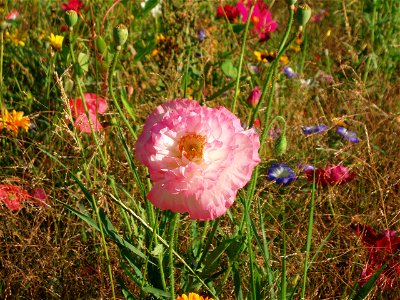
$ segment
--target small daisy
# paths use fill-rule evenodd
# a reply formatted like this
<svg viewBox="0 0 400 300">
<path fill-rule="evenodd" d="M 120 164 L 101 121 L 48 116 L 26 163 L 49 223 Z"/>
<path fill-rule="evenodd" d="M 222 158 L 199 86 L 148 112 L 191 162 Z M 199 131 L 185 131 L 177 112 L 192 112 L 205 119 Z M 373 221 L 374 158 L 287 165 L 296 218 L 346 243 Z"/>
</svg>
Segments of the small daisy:
<svg viewBox="0 0 400 300">
<path fill-rule="evenodd" d="M 356 133 L 352 131 L 347 129 L 347 128 L 340 126 L 339 125 L 336 131 L 346 139 L 353 143 L 358 143 L 359 141 L 359 140 Z"/>
<path fill-rule="evenodd" d="M 286 164 L 276 163 L 277 164 L 272 164 L 269 170 L 268 169 L 268 174 L 267 179 L 270 181 L 275 181 L 277 184 L 286 185 L 296 180 L 297 179 L 295 174 L 293 170 L 287 165 Z"/>
<path fill-rule="evenodd" d="M 317 133 L 321 133 L 327 130 L 329 128 L 324 124 L 316 124 L 318 125 L 304 126 L 301 128 L 303 133 L 303 134 L 307 135 Z"/>
</svg>

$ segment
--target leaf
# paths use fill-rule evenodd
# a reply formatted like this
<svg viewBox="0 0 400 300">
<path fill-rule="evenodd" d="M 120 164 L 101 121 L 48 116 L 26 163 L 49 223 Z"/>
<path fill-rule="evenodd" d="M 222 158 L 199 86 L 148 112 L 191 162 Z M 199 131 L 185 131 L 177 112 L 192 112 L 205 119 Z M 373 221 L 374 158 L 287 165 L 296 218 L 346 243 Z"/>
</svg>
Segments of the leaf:
<svg viewBox="0 0 400 300">
<path fill-rule="evenodd" d="M 154 7 L 156 7 L 159 1 L 160 0 L 147 0 L 143 9 L 143 10 L 142 14 L 144 15 L 151 11 Z"/>
<path fill-rule="evenodd" d="M 79 53 L 78 58 L 78 63 L 81 68 L 83 71 L 87 72 L 89 67 L 89 60 L 90 56 L 87 54 L 83 53 Z"/>
<path fill-rule="evenodd" d="M 231 239 L 227 239 L 221 242 L 222 243 L 207 256 L 206 257 L 204 263 L 204 267 L 201 274 L 201 278 L 212 272 L 220 265 L 219 262 L 220 258 L 222 255 L 228 248 L 231 244 L 231 243 L 235 241 L 235 238 Z"/>
<path fill-rule="evenodd" d="M 232 28 L 235 33 L 238 33 L 244 30 L 246 25 L 247 24 L 236 24 L 232 25 Z"/>
<path fill-rule="evenodd" d="M 147 292 L 159 297 L 163 297 L 170 298 L 171 296 L 170 292 L 167 292 L 153 287 L 148 285 L 142 288 L 143 291 Z"/>
<path fill-rule="evenodd" d="M 76 210 L 70 206 L 64 203 L 64 206 L 70 211 L 77 216 L 82 220 L 84 221 L 89 225 L 95 229 L 99 231 L 99 228 L 97 223 L 90 217 Z"/>
<path fill-rule="evenodd" d="M 162 244 L 158 244 L 153 250 L 151 253 L 153 256 L 157 257 L 163 253 L 163 250 L 164 248 Z"/>
<path fill-rule="evenodd" d="M 228 59 L 227 59 L 222 63 L 221 68 L 222 70 L 225 75 L 234 79 L 238 76 L 237 75 L 238 71 L 237 71 L 236 67 L 234 67 L 232 60 Z"/>
</svg>

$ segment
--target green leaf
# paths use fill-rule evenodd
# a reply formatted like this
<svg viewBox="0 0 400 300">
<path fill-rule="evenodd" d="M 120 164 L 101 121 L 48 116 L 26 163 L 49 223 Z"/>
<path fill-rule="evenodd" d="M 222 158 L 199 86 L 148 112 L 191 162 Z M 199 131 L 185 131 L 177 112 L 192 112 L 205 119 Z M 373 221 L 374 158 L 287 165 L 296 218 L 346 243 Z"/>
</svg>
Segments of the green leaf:
<svg viewBox="0 0 400 300">
<path fill-rule="evenodd" d="M 147 0 L 145 4 L 145 8 L 144 6 L 142 14 L 144 15 L 151 11 L 154 7 L 158 4 L 159 0 Z"/>
<path fill-rule="evenodd" d="M 64 206 L 70 211 L 77 216 L 82 220 L 84 221 L 89 225 L 95 229 L 99 231 L 99 228 L 97 223 L 90 217 L 76 210 L 70 206 L 64 203 Z"/>
<path fill-rule="evenodd" d="M 163 297 L 170 298 L 171 296 L 170 292 L 167 292 L 153 287 L 148 285 L 148 286 L 143 287 L 142 290 L 146 292 L 150 293 L 158 297 Z"/>
<path fill-rule="evenodd" d="M 89 60 L 90 56 L 87 54 L 83 53 L 79 53 L 78 58 L 78 63 L 80 67 L 81 67 L 83 71 L 87 72 L 89 67 Z"/>
<path fill-rule="evenodd" d="M 219 262 L 220 258 L 222 255 L 228 248 L 231 244 L 231 243 L 235 241 L 235 238 L 231 239 L 227 239 L 221 242 L 221 244 L 207 256 L 206 257 L 204 263 L 204 267 L 201 274 L 201 278 L 212 272 L 220 265 Z"/>
<path fill-rule="evenodd" d="M 232 60 L 228 59 L 227 59 L 222 63 L 221 68 L 222 70 L 225 75 L 234 79 L 237 77 L 238 72 L 236 67 L 234 67 Z"/>
<path fill-rule="evenodd" d="M 153 250 L 151 253 L 154 257 L 157 257 L 163 253 L 163 250 L 164 248 L 162 244 L 158 244 Z"/>
<path fill-rule="evenodd" d="M 244 30 L 246 26 L 246 24 L 236 24 L 232 25 L 232 28 L 235 33 L 238 33 Z"/>
</svg>

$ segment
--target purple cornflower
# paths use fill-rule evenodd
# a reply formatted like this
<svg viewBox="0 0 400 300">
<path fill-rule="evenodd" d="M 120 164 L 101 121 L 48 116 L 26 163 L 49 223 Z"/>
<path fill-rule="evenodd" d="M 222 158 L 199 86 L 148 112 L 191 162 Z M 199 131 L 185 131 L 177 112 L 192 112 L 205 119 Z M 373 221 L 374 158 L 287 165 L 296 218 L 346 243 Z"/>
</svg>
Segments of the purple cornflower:
<svg viewBox="0 0 400 300">
<path fill-rule="evenodd" d="M 206 32 L 204 29 L 200 29 L 198 32 L 198 41 L 201 42 L 207 37 Z"/>
<path fill-rule="evenodd" d="M 347 129 L 347 128 L 340 126 L 339 125 L 336 131 L 346 139 L 353 143 L 358 143 L 359 141 L 359 140 L 356 133 L 352 131 Z"/>
<path fill-rule="evenodd" d="M 271 165 L 270 169 L 268 171 L 267 179 L 270 181 L 275 181 L 275 183 L 282 185 L 286 185 L 296 180 L 296 176 L 294 172 L 288 165 L 280 163 L 276 163 Z"/>
<path fill-rule="evenodd" d="M 317 124 L 319 125 L 304 126 L 301 128 L 303 133 L 304 134 L 308 135 L 309 134 L 317 133 L 321 133 L 327 130 L 329 128 L 324 124 Z"/>
</svg>

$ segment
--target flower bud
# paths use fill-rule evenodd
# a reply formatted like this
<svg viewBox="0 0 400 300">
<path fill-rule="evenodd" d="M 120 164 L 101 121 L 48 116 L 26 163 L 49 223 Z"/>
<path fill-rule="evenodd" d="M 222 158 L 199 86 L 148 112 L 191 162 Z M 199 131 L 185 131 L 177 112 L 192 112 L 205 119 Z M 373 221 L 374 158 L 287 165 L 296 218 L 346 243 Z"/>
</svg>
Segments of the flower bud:
<svg viewBox="0 0 400 300">
<path fill-rule="evenodd" d="M 298 22 L 301 28 L 302 28 L 306 25 L 309 20 L 311 16 L 312 11 L 310 7 L 306 4 L 302 4 L 304 5 L 299 5 L 299 6 L 296 13 L 297 22 Z"/>
<path fill-rule="evenodd" d="M 114 28 L 113 33 L 114 41 L 115 45 L 117 48 L 125 44 L 126 41 L 128 37 L 128 30 L 124 24 L 119 24 Z"/>
<path fill-rule="evenodd" d="M 254 88 L 247 99 L 247 103 L 252 107 L 255 108 L 257 105 L 260 99 L 261 95 L 261 90 L 259 86 L 255 86 Z"/>
<path fill-rule="evenodd" d="M 78 16 L 76 11 L 74 10 L 67 10 L 65 13 L 64 17 L 65 21 L 69 28 L 71 28 L 76 24 L 78 20 Z"/>
<path fill-rule="evenodd" d="M 107 47 L 107 45 L 103 38 L 101 36 L 97 36 L 95 40 L 96 45 L 97 49 L 99 52 L 99 53 L 103 54 L 105 51 Z"/>
<path fill-rule="evenodd" d="M 275 154 L 277 157 L 280 156 L 286 152 L 287 148 L 287 141 L 286 136 L 284 131 L 277 140 L 275 144 L 274 150 Z"/>
</svg>

